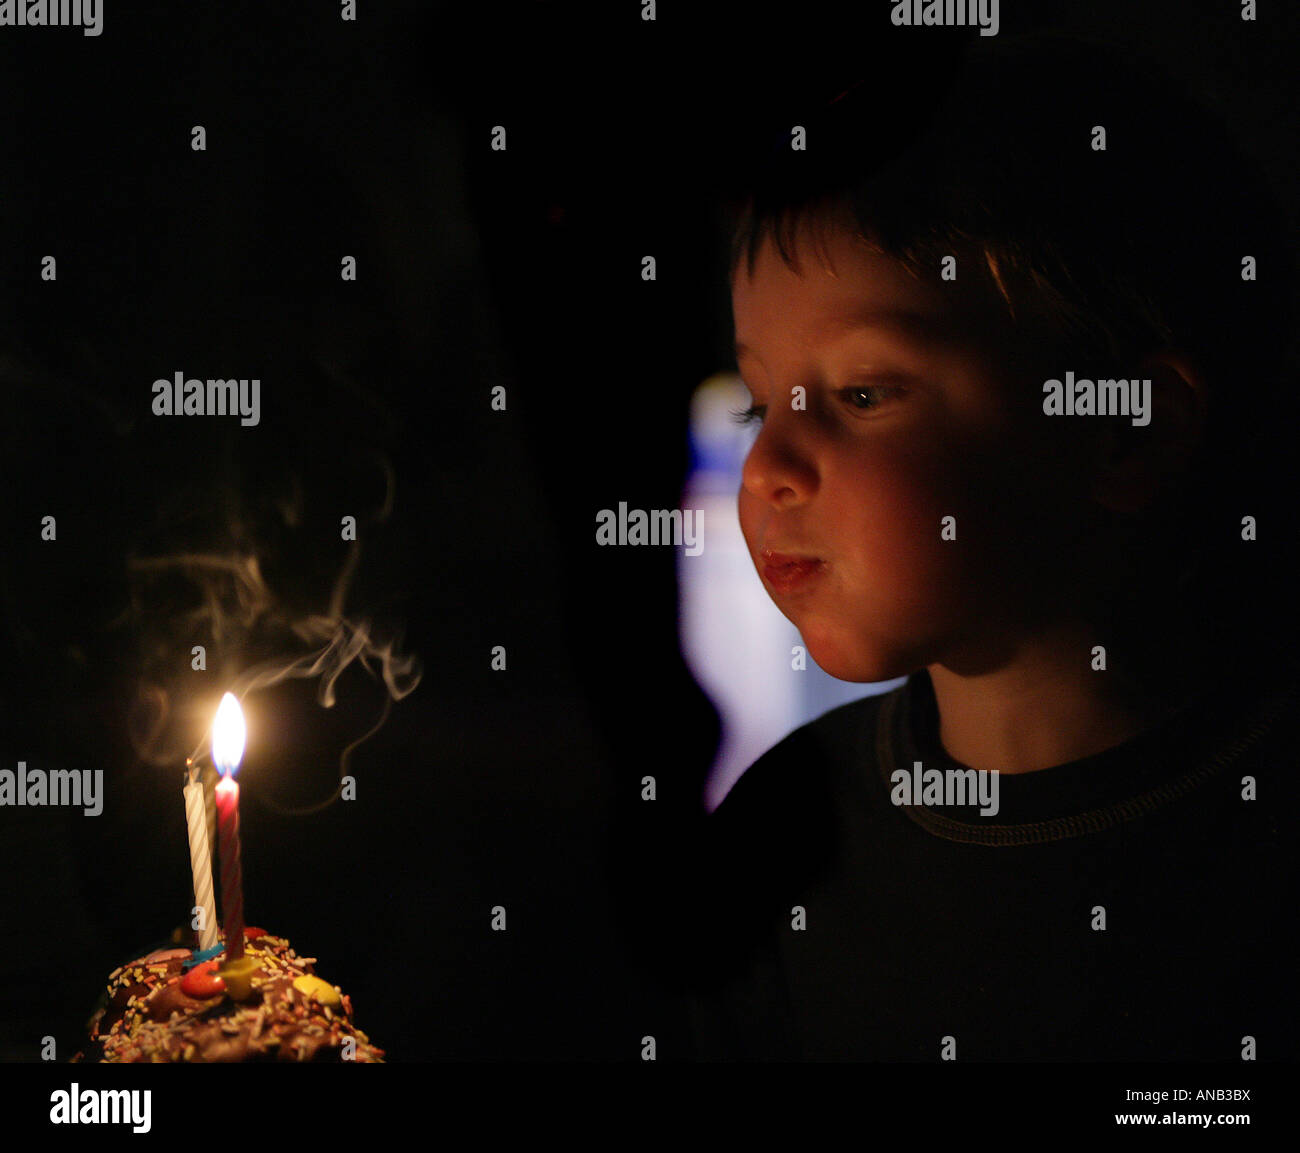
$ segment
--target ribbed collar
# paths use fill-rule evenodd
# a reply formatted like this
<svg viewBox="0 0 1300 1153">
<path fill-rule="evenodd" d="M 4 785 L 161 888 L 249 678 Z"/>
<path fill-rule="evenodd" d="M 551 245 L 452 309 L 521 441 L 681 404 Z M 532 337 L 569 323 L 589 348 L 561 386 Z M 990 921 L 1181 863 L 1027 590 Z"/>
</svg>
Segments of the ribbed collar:
<svg viewBox="0 0 1300 1153">
<path fill-rule="evenodd" d="M 1206 689 L 1161 722 L 1124 743 L 1085 758 L 1037 771 L 999 776 L 999 812 L 982 817 L 977 806 L 901 805 L 911 819 L 937 837 L 967 843 L 1006 846 L 1050 842 L 1091 834 L 1136 819 L 1193 792 L 1230 767 L 1296 704 L 1300 689 L 1293 666 L 1270 686 L 1253 677 Z M 911 771 L 915 762 L 940 771 L 969 769 L 947 755 L 940 744 L 937 705 L 928 671 L 913 674 L 906 684 L 882 699 L 875 730 L 876 763 L 888 789 L 896 769 Z"/>
</svg>

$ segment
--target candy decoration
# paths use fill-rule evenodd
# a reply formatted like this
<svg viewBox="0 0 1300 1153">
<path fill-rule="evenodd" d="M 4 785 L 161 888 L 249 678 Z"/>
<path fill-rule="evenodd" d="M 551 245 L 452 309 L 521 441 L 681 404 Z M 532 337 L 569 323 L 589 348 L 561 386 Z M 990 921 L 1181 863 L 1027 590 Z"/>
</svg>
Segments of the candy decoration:
<svg viewBox="0 0 1300 1153">
<path fill-rule="evenodd" d="M 188 959 L 182 962 L 182 970 L 187 971 L 202 963 L 215 958 L 224 952 L 225 944 L 220 941 L 211 948 L 191 953 Z"/>
<path fill-rule="evenodd" d="M 190 950 L 186 949 L 169 948 L 156 950 L 139 959 L 135 964 L 151 964 L 163 962 L 175 959 L 182 959 L 190 956 Z"/>
<path fill-rule="evenodd" d="M 220 995 L 225 992 L 225 981 L 217 974 L 218 962 L 214 960 L 201 963 L 189 971 L 181 980 L 181 989 L 186 995 L 199 999 Z"/>
<path fill-rule="evenodd" d="M 341 996 L 337 988 L 317 976 L 311 975 L 304 975 L 296 978 L 293 982 L 293 987 L 309 998 L 313 998 L 323 1005 L 333 1007 L 341 1004 Z"/>
</svg>

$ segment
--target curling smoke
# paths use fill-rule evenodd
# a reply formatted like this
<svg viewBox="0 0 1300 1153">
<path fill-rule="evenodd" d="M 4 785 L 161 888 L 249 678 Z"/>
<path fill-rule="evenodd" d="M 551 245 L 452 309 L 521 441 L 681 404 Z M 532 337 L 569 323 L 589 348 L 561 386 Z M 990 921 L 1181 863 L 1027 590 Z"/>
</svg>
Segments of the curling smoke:
<svg viewBox="0 0 1300 1153">
<path fill-rule="evenodd" d="M 150 764 L 180 766 L 192 751 L 196 718 L 176 715 L 162 670 L 174 671 L 180 658 L 175 649 L 175 635 L 211 639 L 214 659 L 221 660 L 223 680 L 240 699 L 291 679 L 318 680 L 316 695 L 321 707 L 333 708 L 340 676 L 355 664 L 384 686 L 386 695 L 380 722 L 360 739 L 377 732 L 391 704 L 412 693 L 423 676 L 417 657 L 399 653 L 400 637 L 386 634 L 367 619 L 349 619 L 341 611 L 360 553 L 356 541 L 333 588 L 328 613 L 291 617 L 266 583 L 256 556 L 189 553 L 127 561 L 133 577 L 133 618 L 145 630 L 149 621 L 165 621 L 167 633 L 146 640 L 146 670 L 131 725 L 131 738 L 137 754 Z M 255 660 L 236 673 L 224 671 L 236 660 L 247 661 L 269 650 L 277 655 Z M 170 598 L 179 597 L 185 607 L 167 608 Z"/>
<path fill-rule="evenodd" d="M 293 631 L 306 642 L 321 645 L 316 650 L 287 664 L 282 661 L 265 662 L 239 675 L 235 684 L 236 695 L 242 697 L 248 693 L 267 688 L 288 679 L 319 679 L 317 698 L 322 707 L 331 708 L 336 703 L 335 684 L 342 672 L 356 661 L 373 677 L 375 673 L 374 662 L 392 700 L 401 700 L 418 686 L 421 676 L 415 657 L 397 655 L 394 642 L 379 643 L 371 635 L 369 622 L 314 616 L 301 623 L 293 625 Z"/>
</svg>

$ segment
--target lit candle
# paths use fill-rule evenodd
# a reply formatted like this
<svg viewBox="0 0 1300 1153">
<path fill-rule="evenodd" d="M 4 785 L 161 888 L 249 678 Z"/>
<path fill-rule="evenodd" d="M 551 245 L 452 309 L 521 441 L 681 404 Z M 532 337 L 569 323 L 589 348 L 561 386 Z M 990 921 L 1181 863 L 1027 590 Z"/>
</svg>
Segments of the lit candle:
<svg viewBox="0 0 1300 1153">
<path fill-rule="evenodd" d="M 199 942 L 200 951 L 207 951 L 217 944 L 218 929 L 212 877 L 210 844 L 203 788 L 196 771 L 192 769 L 186 775 L 186 783 L 183 789 L 186 813 L 194 892 L 194 904 L 201 911 L 202 921 Z"/>
<path fill-rule="evenodd" d="M 222 699 L 213 728 L 212 747 L 213 761 L 222 777 L 215 790 L 220 851 L 222 900 L 227 962 L 237 962 L 243 957 L 244 941 L 238 805 L 240 790 L 233 776 L 242 758 L 246 736 L 245 722 L 237 699 L 227 692 Z"/>
</svg>

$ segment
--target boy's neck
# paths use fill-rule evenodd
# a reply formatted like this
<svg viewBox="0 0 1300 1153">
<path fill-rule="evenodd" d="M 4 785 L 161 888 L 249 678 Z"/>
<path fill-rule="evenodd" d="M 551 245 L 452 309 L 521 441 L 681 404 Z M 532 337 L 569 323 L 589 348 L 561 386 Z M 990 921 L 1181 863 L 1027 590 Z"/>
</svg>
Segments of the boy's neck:
<svg viewBox="0 0 1300 1153">
<path fill-rule="evenodd" d="M 1149 729 L 1184 702 L 1197 685 L 1196 672 L 1185 663 L 1174 662 L 1181 675 L 1175 678 L 1152 676 L 1139 691 L 1111 672 L 1093 670 L 1089 659 L 1090 645 L 1080 636 L 1037 637 L 1034 645 L 995 668 L 960 672 L 939 663 L 928 666 L 938 712 L 940 740 L 949 757 L 970 768 L 1016 774 L 1053 767 L 1095 755 L 1124 742 Z"/>
</svg>

